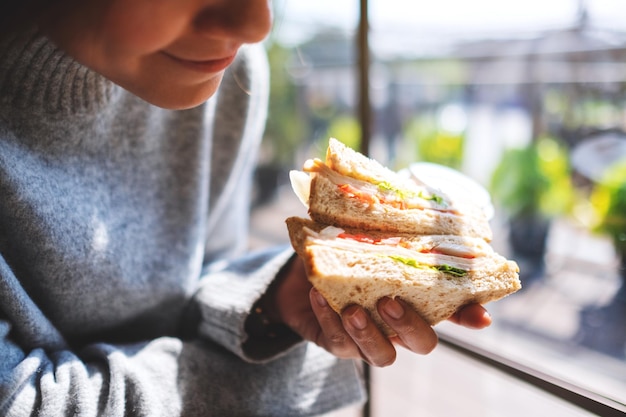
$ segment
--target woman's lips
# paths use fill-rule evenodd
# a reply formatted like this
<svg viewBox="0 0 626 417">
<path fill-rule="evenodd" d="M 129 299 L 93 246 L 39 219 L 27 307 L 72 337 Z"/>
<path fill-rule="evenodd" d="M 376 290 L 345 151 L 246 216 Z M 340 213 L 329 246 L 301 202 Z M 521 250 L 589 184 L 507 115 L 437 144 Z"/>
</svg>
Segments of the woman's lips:
<svg viewBox="0 0 626 417">
<path fill-rule="evenodd" d="M 205 60 L 201 61 L 184 59 L 165 53 L 169 57 L 176 62 L 185 67 L 199 72 L 208 73 L 217 73 L 222 71 L 228 67 L 232 63 L 235 58 L 235 54 L 224 58 Z"/>
</svg>

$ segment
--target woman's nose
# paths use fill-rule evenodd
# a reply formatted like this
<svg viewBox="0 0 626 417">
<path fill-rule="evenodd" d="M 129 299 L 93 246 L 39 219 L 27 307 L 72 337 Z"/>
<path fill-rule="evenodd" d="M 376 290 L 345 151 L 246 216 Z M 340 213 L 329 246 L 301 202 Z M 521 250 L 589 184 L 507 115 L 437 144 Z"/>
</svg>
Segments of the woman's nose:
<svg viewBox="0 0 626 417">
<path fill-rule="evenodd" d="M 253 43 L 262 41 L 270 33 L 272 22 L 271 0 L 221 0 L 219 1 L 210 1 L 211 5 L 204 8 L 196 17 L 193 22 L 195 31 L 213 37 L 234 39 L 242 43 Z"/>
</svg>

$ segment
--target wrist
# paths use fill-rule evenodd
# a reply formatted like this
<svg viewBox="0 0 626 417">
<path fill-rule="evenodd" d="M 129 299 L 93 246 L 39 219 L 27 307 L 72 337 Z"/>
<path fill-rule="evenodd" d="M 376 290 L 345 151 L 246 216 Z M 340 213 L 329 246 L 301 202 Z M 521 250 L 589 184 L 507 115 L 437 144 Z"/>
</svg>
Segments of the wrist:
<svg viewBox="0 0 626 417">
<path fill-rule="evenodd" d="M 262 297 L 253 307 L 246 321 L 245 326 L 246 333 L 251 337 L 257 339 L 274 339 L 284 334 L 288 329 L 286 325 L 280 320 L 272 309 L 267 309 L 265 306 L 264 297 Z"/>
<path fill-rule="evenodd" d="M 294 263 L 292 257 L 289 262 L 281 269 L 274 280 L 267 289 L 265 293 L 261 296 L 253 306 L 247 319 L 245 325 L 246 331 L 251 337 L 269 339 L 275 338 L 283 335 L 291 331 L 282 318 L 277 301 L 277 294 L 282 283 L 289 273 Z"/>
</svg>

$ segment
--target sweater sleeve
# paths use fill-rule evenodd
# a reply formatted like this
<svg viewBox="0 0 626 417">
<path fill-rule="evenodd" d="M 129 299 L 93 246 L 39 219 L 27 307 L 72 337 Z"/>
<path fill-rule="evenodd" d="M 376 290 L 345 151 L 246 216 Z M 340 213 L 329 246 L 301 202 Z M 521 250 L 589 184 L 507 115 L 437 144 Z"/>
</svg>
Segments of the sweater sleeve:
<svg viewBox="0 0 626 417">
<path fill-rule="evenodd" d="M 59 339 L 52 345 L 27 346 L 21 339 L 24 323 L 15 326 L 11 317 L 17 313 L 12 302 L 5 297 L 7 288 L 3 287 L 0 296 L 3 309 L 0 315 L 0 414 L 7 417 L 40 416 L 178 416 L 246 416 L 261 415 L 284 416 L 313 416 L 358 401 L 364 397 L 353 362 L 337 360 L 314 345 L 302 345 L 282 357 L 261 366 L 242 361 L 218 345 L 205 341 L 164 337 L 127 344 L 96 343 L 74 348 L 66 345 Z M 47 323 L 35 319 L 30 325 L 30 332 L 42 331 L 52 333 Z"/>
<path fill-rule="evenodd" d="M 277 247 L 247 256 L 229 264 L 220 270 L 212 273 L 204 279 L 202 287 L 195 296 L 200 320 L 198 331 L 200 337 L 219 341 L 228 349 L 247 361 L 263 363 L 277 358 L 302 343 L 301 337 L 288 330 L 282 333 L 277 338 L 257 340 L 245 346 L 246 342 L 253 336 L 246 333 L 245 324 L 254 303 L 261 298 L 267 288 L 293 254 L 292 248 Z"/>
</svg>

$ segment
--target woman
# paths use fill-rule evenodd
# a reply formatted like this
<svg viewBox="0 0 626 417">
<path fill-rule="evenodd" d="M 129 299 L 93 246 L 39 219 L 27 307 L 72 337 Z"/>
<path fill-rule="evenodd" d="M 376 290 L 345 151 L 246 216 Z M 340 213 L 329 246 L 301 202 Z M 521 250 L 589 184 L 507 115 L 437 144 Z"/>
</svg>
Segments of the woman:
<svg viewBox="0 0 626 417">
<path fill-rule="evenodd" d="M 354 306 L 338 317 L 308 283 L 301 263 L 287 247 L 253 254 L 245 254 L 252 173 L 265 118 L 268 92 L 267 62 L 259 45 L 271 28 L 270 0 L 64 0 L 5 2 L 0 10 L 4 31 L 0 40 L 0 407 L 4 416 L 120 415 L 173 416 L 317 415 L 364 399 L 354 357 L 380 367 L 394 362 L 396 343 L 421 354 L 429 352 L 438 342 L 432 329 L 399 301 L 381 300 L 381 313 L 400 336 L 395 340 L 385 339 L 361 308 Z M 471 327 L 485 327 L 490 319 L 481 306 L 471 306 L 458 313 L 453 320 Z"/>
</svg>

